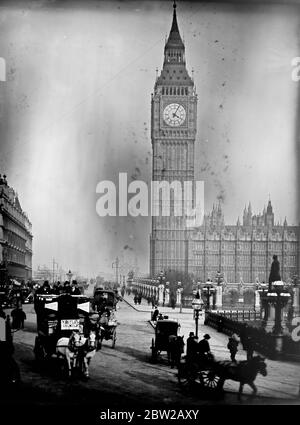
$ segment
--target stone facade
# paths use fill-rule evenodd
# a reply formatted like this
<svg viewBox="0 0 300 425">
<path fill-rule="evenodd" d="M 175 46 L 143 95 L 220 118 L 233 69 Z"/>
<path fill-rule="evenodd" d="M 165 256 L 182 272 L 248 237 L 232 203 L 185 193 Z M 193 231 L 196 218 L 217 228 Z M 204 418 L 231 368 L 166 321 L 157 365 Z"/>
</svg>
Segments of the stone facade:
<svg viewBox="0 0 300 425">
<path fill-rule="evenodd" d="M 251 205 L 244 211 L 242 224 L 239 219 L 235 225 L 225 225 L 221 204 L 214 206 L 212 212 L 205 217 L 203 226 L 197 228 L 191 236 L 189 243 L 189 272 L 194 274 L 200 281 L 204 281 L 208 278 L 214 279 L 218 269 L 224 276 L 226 282 L 235 282 L 250 283 L 268 281 L 273 254 L 277 254 L 280 263 L 281 277 L 284 281 L 292 281 L 295 275 L 299 275 L 299 230 L 300 226 L 289 226 L 285 219 L 283 225 L 275 224 L 272 204 L 270 200 L 267 207 L 262 214 L 252 215 Z"/>
<path fill-rule="evenodd" d="M 13 188 L 8 185 L 5 176 L 3 179 L 0 175 L 0 275 L 1 283 L 5 283 L 9 277 L 11 278 L 26 282 L 32 278 L 32 226 L 26 214 L 22 209 L 17 195 Z"/>
<path fill-rule="evenodd" d="M 169 216 L 162 216 L 163 207 L 175 207 L 170 191 L 170 199 L 152 198 L 152 205 L 159 208 L 160 215 L 152 217 L 152 231 L 150 237 L 150 277 L 157 277 L 161 271 L 176 270 L 193 275 L 195 279 L 204 282 L 209 278 L 214 280 L 217 270 L 221 272 L 227 282 L 253 283 L 267 281 L 269 274 L 273 255 L 277 254 L 281 267 L 282 279 L 286 280 L 293 279 L 294 275 L 300 276 L 299 226 L 288 226 L 286 219 L 283 225 L 275 224 L 271 200 L 261 214 L 254 215 L 250 205 L 244 210 L 242 224 L 238 218 L 236 225 L 226 225 L 221 205 L 215 206 L 210 214 L 206 215 L 202 226 L 192 229 L 186 227 L 186 216 L 174 216 L 172 209 Z M 196 134 L 197 106 L 197 96 L 193 80 L 186 71 L 185 50 L 177 25 L 176 6 L 174 6 L 173 22 L 169 37 L 165 45 L 163 69 L 157 78 L 152 96 L 151 125 L 151 136 L 153 151 L 153 165 L 152 180 L 160 182 L 194 181 L 194 146 Z M 188 200 L 195 204 L 194 191 Z M 183 112 L 177 118 L 177 108 Z"/>
</svg>

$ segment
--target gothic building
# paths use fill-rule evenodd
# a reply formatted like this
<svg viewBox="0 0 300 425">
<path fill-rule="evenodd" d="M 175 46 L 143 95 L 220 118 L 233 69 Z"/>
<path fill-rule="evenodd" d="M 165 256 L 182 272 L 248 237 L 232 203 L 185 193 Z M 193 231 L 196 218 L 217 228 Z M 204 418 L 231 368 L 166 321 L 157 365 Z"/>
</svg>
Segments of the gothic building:
<svg viewBox="0 0 300 425">
<path fill-rule="evenodd" d="M 2 178 L 0 174 L 0 283 L 7 283 L 8 279 L 11 278 L 21 281 L 27 281 L 32 278 L 32 226 L 26 214 L 21 207 L 17 193 L 8 184 L 5 176 Z"/>
<path fill-rule="evenodd" d="M 244 211 L 242 224 L 238 218 L 236 225 L 226 225 L 221 205 L 214 206 L 212 212 L 205 216 L 202 226 L 193 229 L 186 227 L 186 215 L 176 216 L 171 207 L 175 206 L 174 192 L 170 191 L 170 197 L 157 195 L 152 198 L 152 206 L 159 209 L 159 216 L 152 216 L 152 231 L 150 237 L 150 277 L 157 277 L 161 271 L 174 270 L 194 275 L 194 278 L 204 282 L 209 278 L 213 279 L 219 270 L 224 276 L 226 281 L 249 283 L 267 281 L 273 256 L 277 254 L 281 265 L 282 279 L 292 278 L 296 274 L 300 275 L 299 232 L 300 227 L 288 225 L 286 219 L 283 225 L 275 224 L 271 200 L 261 214 L 253 215 L 250 203 Z M 171 183 L 178 180 L 181 184 L 186 181 L 194 181 L 194 146 L 197 128 L 197 96 L 193 79 L 187 73 L 185 57 L 185 47 L 179 32 L 176 13 L 176 5 L 174 4 L 172 27 L 164 49 L 164 57 L 163 68 L 156 80 L 151 101 L 151 136 L 153 155 L 152 181 Z M 195 207 L 194 191 L 188 200 Z M 163 215 L 162 210 L 170 208 L 170 215 Z"/>
<path fill-rule="evenodd" d="M 299 275 L 300 267 L 299 260 L 300 256 L 299 247 L 300 226 L 289 226 L 285 218 L 283 225 L 275 224 L 273 208 L 270 199 L 268 205 L 261 214 L 253 215 L 251 205 L 244 209 L 242 224 L 238 218 L 236 225 L 225 225 L 224 216 L 221 205 L 214 206 L 212 212 L 205 216 L 203 225 L 193 232 L 189 246 L 189 270 L 199 281 L 204 281 L 208 278 L 214 279 L 217 271 L 221 271 L 227 282 L 241 282 L 248 283 L 268 281 L 273 254 L 278 255 L 281 268 L 281 278 L 286 281 L 292 279 L 295 275 Z"/>
<path fill-rule="evenodd" d="M 153 156 L 152 181 L 166 181 L 170 183 L 176 180 L 182 184 L 186 181 L 194 182 L 194 146 L 196 133 L 197 103 L 197 97 L 193 80 L 186 69 L 185 48 L 179 32 L 176 14 L 176 4 L 174 4 L 172 27 L 164 49 L 164 57 L 163 68 L 155 83 L 151 101 L 151 136 Z M 186 227 L 186 218 L 183 214 L 179 216 L 174 216 L 174 194 L 171 190 L 169 199 L 160 195 L 152 199 L 152 205 L 159 209 L 160 215 L 152 217 L 152 230 L 150 238 L 150 275 L 157 275 L 162 269 L 177 268 L 188 271 L 188 249 L 189 231 Z M 164 216 L 161 212 L 169 206 L 172 214 Z M 189 202 L 193 202 L 193 194 L 191 194 Z"/>
</svg>

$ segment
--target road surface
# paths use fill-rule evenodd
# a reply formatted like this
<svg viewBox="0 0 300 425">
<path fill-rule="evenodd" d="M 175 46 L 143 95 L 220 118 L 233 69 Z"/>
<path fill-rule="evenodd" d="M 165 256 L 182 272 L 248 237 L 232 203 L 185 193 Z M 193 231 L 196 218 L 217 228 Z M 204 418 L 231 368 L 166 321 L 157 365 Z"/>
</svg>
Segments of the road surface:
<svg viewBox="0 0 300 425">
<path fill-rule="evenodd" d="M 24 306 L 27 316 L 24 330 L 17 331 L 14 335 L 15 351 L 15 357 L 20 367 L 22 379 L 21 388 L 15 396 L 8 395 L 2 399 L 2 404 L 14 411 L 18 408 L 33 411 L 38 407 L 45 409 L 49 414 L 54 413 L 53 408 L 60 406 L 66 410 L 70 409 L 74 414 L 74 405 L 78 408 L 80 412 L 88 410 L 100 413 L 107 407 L 114 409 L 122 409 L 157 408 L 196 409 L 202 406 L 241 404 L 237 399 L 238 382 L 227 385 L 224 397 L 220 400 L 210 396 L 203 399 L 197 393 L 189 394 L 183 393 L 177 382 L 177 371 L 168 365 L 165 352 L 156 364 L 151 363 L 151 342 L 154 332 L 149 320 L 150 316 L 148 311 L 137 311 L 124 301 L 119 303 L 117 314 L 119 324 L 117 328 L 117 339 L 115 348 L 111 348 L 111 341 L 104 341 L 102 348 L 93 358 L 90 367 L 90 380 L 85 380 L 79 377 L 70 380 L 63 375 L 57 359 L 53 358 L 48 364 L 47 369 L 38 369 L 34 359 L 33 349 L 36 332 L 36 317 L 32 305 Z M 250 390 L 246 389 L 242 404 L 299 404 L 299 400 L 294 397 L 286 397 L 282 398 L 258 395 L 254 398 L 250 398 Z M 187 316 L 181 315 L 186 336 L 188 330 L 187 323 L 192 324 L 191 320 L 187 321 Z M 262 376 L 259 384 L 263 386 Z"/>
</svg>

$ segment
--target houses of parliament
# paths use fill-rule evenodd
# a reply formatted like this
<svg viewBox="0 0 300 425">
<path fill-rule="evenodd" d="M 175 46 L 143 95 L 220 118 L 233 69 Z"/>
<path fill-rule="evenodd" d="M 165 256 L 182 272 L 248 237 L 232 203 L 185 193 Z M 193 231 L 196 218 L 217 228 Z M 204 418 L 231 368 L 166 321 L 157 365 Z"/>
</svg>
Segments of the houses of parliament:
<svg viewBox="0 0 300 425">
<path fill-rule="evenodd" d="M 289 280 L 300 274 L 300 226 L 289 226 L 286 219 L 283 224 L 276 223 L 270 198 L 267 207 L 259 214 L 253 214 L 250 203 L 243 213 L 242 222 L 238 219 L 236 225 L 226 225 L 221 204 L 215 205 L 210 213 L 204 216 L 203 224 L 196 228 L 187 228 L 185 217 L 165 216 L 152 217 L 152 229 L 150 237 L 150 276 L 155 277 L 162 271 L 175 270 L 193 275 L 195 279 L 204 282 L 209 278 L 213 280 L 218 271 L 222 273 L 225 281 L 232 283 L 237 282 L 250 283 L 268 281 L 273 254 L 277 254 L 281 267 L 281 279 Z M 165 45 L 163 68 L 155 83 L 151 101 L 151 138 L 153 155 L 152 180 L 171 182 L 175 180 L 182 182 L 194 180 L 194 147 L 197 129 L 197 95 L 194 82 L 187 71 L 185 57 L 185 46 L 180 35 L 177 21 L 176 6 L 174 2 L 173 19 L 170 33 Z M 153 200 L 163 208 L 165 202 L 174 203 L 171 197 L 168 201 L 161 199 Z"/>
<path fill-rule="evenodd" d="M 220 202 L 209 214 L 205 216 L 203 225 L 192 232 L 189 242 L 189 271 L 203 282 L 208 278 L 214 279 L 216 271 L 220 270 L 227 282 L 243 282 L 248 283 L 268 281 L 273 255 L 277 254 L 281 267 L 281 278 L 286 281 L 294 279 L 295 275 L 299 275 L 299 238 L 300 226 L 290 226 L 285 218 L 283 225 L 276 224 L 271 199 L 261 214 L 253 214 L 251 204 L 244 209 L 242 222 L 238 219 L 236 225 L 226 225 Z"/>
</svg>

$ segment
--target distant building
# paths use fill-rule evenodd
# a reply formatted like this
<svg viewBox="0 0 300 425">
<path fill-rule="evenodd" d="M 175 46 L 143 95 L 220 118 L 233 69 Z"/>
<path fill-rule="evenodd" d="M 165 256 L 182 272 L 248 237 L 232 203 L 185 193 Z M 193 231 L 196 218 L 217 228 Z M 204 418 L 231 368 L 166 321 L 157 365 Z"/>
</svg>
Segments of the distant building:
<svg viewBox="0 0 300 425">
<path fill-rule="evenodd" d="M 193 231 L 189 244 L 189 272 L 202 282 L 209 278 L 214 279 L 217 271 L 221 272 L 227 282 L 245 283 L 268 281 L 273 254 L 277 255 L 280 262 L 281 276 L 283 280 L 293 280 L 294 276 L 300 274 L 299 226 L 289 226 L 285 218 L 283 225 L 275 224 L 273 208 L 270 199 L 268 204 L 261 214 L 254 215 L 250 204 L 244 210 L 242 224 L 238 218 L 236 225 L 226 225 L 221 205 L 214 206 L 210 214 L 205 216 L 203 225 Z"/>
<path fill-rule="evenodd" d="M 25 212 L 22 210 L 18 196 L 14 189 L 7 184 L 6 176 L 0 176 L 0 278 L 1 282 L 6 282 L 10 277 L 19 281 L 27 281 L 32 279 L 32 226 Z"/>
</svg>

